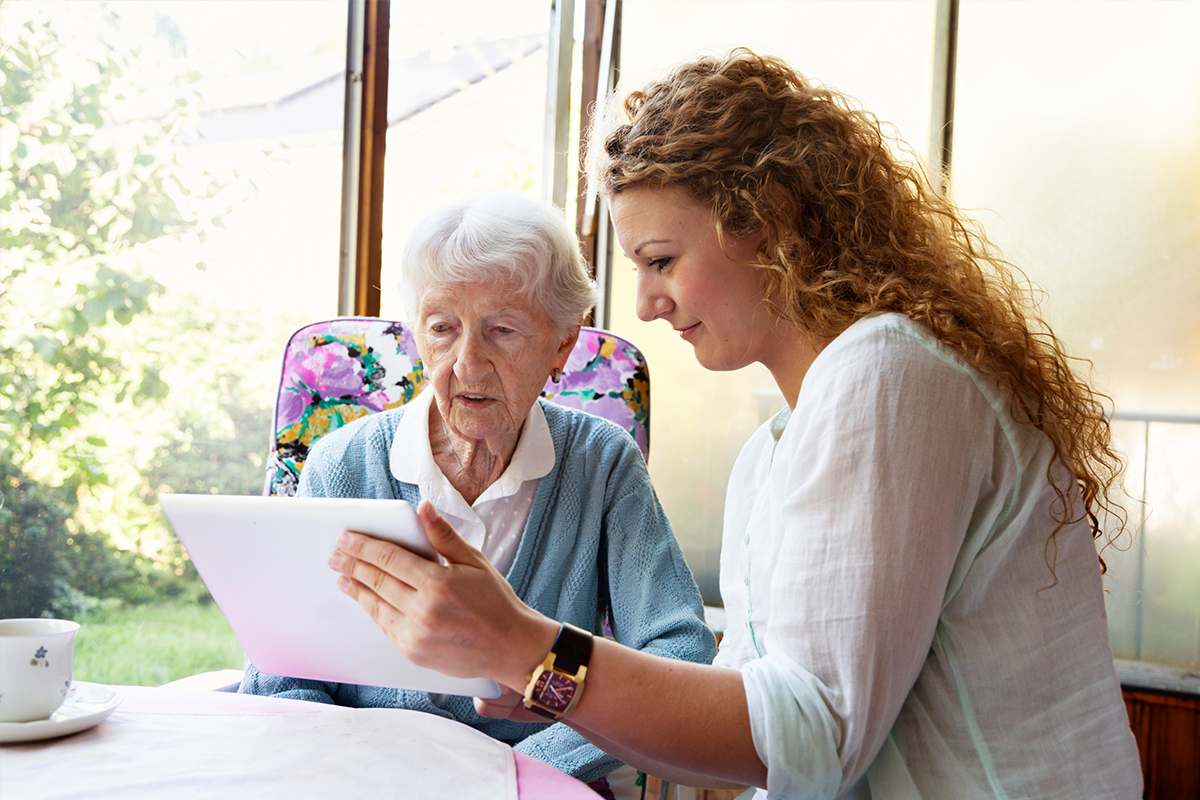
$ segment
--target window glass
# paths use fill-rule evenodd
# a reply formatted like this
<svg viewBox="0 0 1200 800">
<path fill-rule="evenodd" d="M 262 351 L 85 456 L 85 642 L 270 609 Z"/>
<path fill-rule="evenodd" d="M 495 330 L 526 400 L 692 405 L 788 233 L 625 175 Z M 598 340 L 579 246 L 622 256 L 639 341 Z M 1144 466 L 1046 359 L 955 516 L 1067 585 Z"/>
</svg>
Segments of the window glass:
<svg viewBox="0 0 1200 800">
<path fill-rule="evenodd" d="M 1200 505 L 1192 463 L 1200 427 L 1200 273 L 1200 148 L 1200 5 L 1192 3 L 1040 3 L 1034 16 L 1025 5 L 974 0 L 961 5 L 952 181 L 955 198 L 962 206 L 974 209 L 994 240 L 1048 294 L 1044 309 L 1075 355 L 1091 360 L 1098 385 L 1115 399 L 1120 447 L 1131 456 L 1127 487 L 1148 501 L 1144 539 L 1124 539 L 1122 550 L 1106 550 L 1109 618 L 1116 655 L 1196 668 L 1200 663 Z M 1129 504 L 1135 530 L 1144 510 Z"/>
<path fill-rule="evenodd" d="M 900 136 L 918 153 L 926 153 L 929 124 L 934 2 L 788 2 L 784 0 L 693 0 L 685 4 L 671 0 L 640 0 L 623 4 L 620 74 L 623 87 L 632 88 L 697 54 L 725 52 L 738 45 L 783 58 L 805 75 L 849 94 L 882 119 L 897 126 Z M 770 376 L 759 364 L 730 374 L 707 372 L 696 363 L 689 348 L 666 324 L 639 322 L 634 311 L 634 273 L 617 248 L 614 258 L 611 328 L 643 348 L 649 362 L 652 391 L 650 472 L 707 603 L 720 605 L 717 577 L 725 490 L 734 459 L 754 429 L 785 405 Z"/>
<path fill-rule="evenodd" d="M 4 554 L 38 552 L 51 559 L 48 611 L 72 616 L 100 596 L 140 600 L 158 591 L 185 591 L 169 582 L 188 567 L 157 509 L 159 491 L 253 494 L 261 491 L 279 363 L 287 335 L 302 323 L 336 314 L 347 3 L 343 0 L 138 0 L 130 2 L 0 2 L 0 320 L 0 455 L 7 505 L 0 514 L 11 538 Z M 26 599 L 42 585 L 26 582 Z"/>
<path fill-rule="evenodd" d="M 392 3 L 389 49 L 388 125 L 385 155 L 381 297 L 381 317 L 403 318 L 403 308 L 397 287 L 403 250 L 412 227 L 424 215 L 449 203 L 483 193 L 511 191 L 542 199 L 548 65 L 547 59 L 551 4 L 540 0 L 458 0 L 444 4 L 401 0 Z"/>
</svg>

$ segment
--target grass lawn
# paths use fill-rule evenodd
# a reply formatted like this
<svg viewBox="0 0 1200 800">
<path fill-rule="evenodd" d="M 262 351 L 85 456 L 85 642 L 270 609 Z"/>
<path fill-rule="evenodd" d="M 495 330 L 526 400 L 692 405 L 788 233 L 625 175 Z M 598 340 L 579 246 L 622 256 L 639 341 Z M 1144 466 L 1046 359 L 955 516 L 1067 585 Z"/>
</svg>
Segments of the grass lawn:
<svg viewBox="0 0 1200 800">
<path fill-rule="evenodd" d="M 139 685 L 154 686 L 204 671 L 243 667 L 243 651 L 216 605 L 178 602 L 164 602 L 97 611 L 81 621 L 81 629 L 77 635 L 74 658 L 74 676 L 75 680 L 114 685 Z"/>
</svg>

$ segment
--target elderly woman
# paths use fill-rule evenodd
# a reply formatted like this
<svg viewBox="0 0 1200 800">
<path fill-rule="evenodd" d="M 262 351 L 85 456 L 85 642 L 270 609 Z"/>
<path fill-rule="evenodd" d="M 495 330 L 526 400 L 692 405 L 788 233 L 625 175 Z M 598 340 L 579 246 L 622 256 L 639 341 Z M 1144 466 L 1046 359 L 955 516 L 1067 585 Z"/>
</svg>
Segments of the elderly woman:
<svg viewBox="0 0 1200 800">
<path fill-rule="evenodd" d="M 615 639 L 630 647 L 670 658 L 709 663 L 716 652 L 713 637 L 704 623 L 700 595 L 652 487 L 642 455 L 627 432 L 600 418 L 538 399 L 545 381 L 561 373 L 596 294 L 580 259 L 576 238 L 559 212 L 518 196 L 493 196 L 455 204 L 434 213 L 418 224 L 405 252 L 402 290 L 430 387 L 405 406 L 363 418 L 322 438 L 310 454 L 300 480 L 298 495 L 428 500 L 505 578 L 524 603 L 553 618 L 599 634 L 607 610 Z M 486 719 L 477 714 L 470 698 L 304 680 L 262 674 L 250 666 L 239 691 L 360 707 L 394 707 L 419 710 L 457 719 L 585 781 L 595 781 L 621 764 L 563 724 Z"/>
</svg>

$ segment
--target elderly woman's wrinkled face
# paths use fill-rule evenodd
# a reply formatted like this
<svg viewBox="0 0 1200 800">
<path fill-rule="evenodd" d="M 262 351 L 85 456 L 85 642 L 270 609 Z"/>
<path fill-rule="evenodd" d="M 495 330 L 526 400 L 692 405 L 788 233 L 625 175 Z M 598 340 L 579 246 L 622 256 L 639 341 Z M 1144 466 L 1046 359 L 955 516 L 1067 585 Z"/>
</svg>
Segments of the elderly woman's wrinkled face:
<svg viewBox="0 0 1200 800">
<path fill-rule="evenodd" d="M 462 438 L 494 440 L 502 444 L 514 442 L 532 405 L 535 401 L 554 367 L 563 368 L 575 341 L 577 328 L 564 337 L 556 332 L 551 320 L 508 284 L 434 286 L 421 297 L 414 333 L 435 398 L 438 411 L 452 433 Z"/>
</svg>

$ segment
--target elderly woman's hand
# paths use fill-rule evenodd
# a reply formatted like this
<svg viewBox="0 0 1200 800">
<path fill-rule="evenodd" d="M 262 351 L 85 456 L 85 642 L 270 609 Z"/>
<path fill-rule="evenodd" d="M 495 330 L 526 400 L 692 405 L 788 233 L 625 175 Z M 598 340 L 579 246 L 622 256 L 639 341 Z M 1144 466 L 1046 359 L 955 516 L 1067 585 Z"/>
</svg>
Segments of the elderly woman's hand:
<svg viewBox="0 0 1200 800">
<path fill-rule="evenodd" d="M 475 711 L 484 717 L 499 719 L 508 719 L 519 722 L 545 723 L 546 718 L 526 709 L 523 704 L 524 695 L 521 690 L 503 689 L 500 697 L 492 699 L 474 698 Z"/>
<path fill-rule="evenodd" d="M 443 564 L 428 560 L 397 545 L 350 531 L 338 538 L 338 549 L 329 560 L 330 567 L 342 573 L 338 588 L 357 600 L 383 630 L 400 653 L 413 663 L 454 677 L 487 677 L 511 689 L 523 692 L 527 678 L 554 643 L 559 625 L 523 604 L 507 582 L 479 551 L 464 542 L 427 500 L 418 507 L 418 514 L 433 549 L 447 562 Z"/>
</svg>

